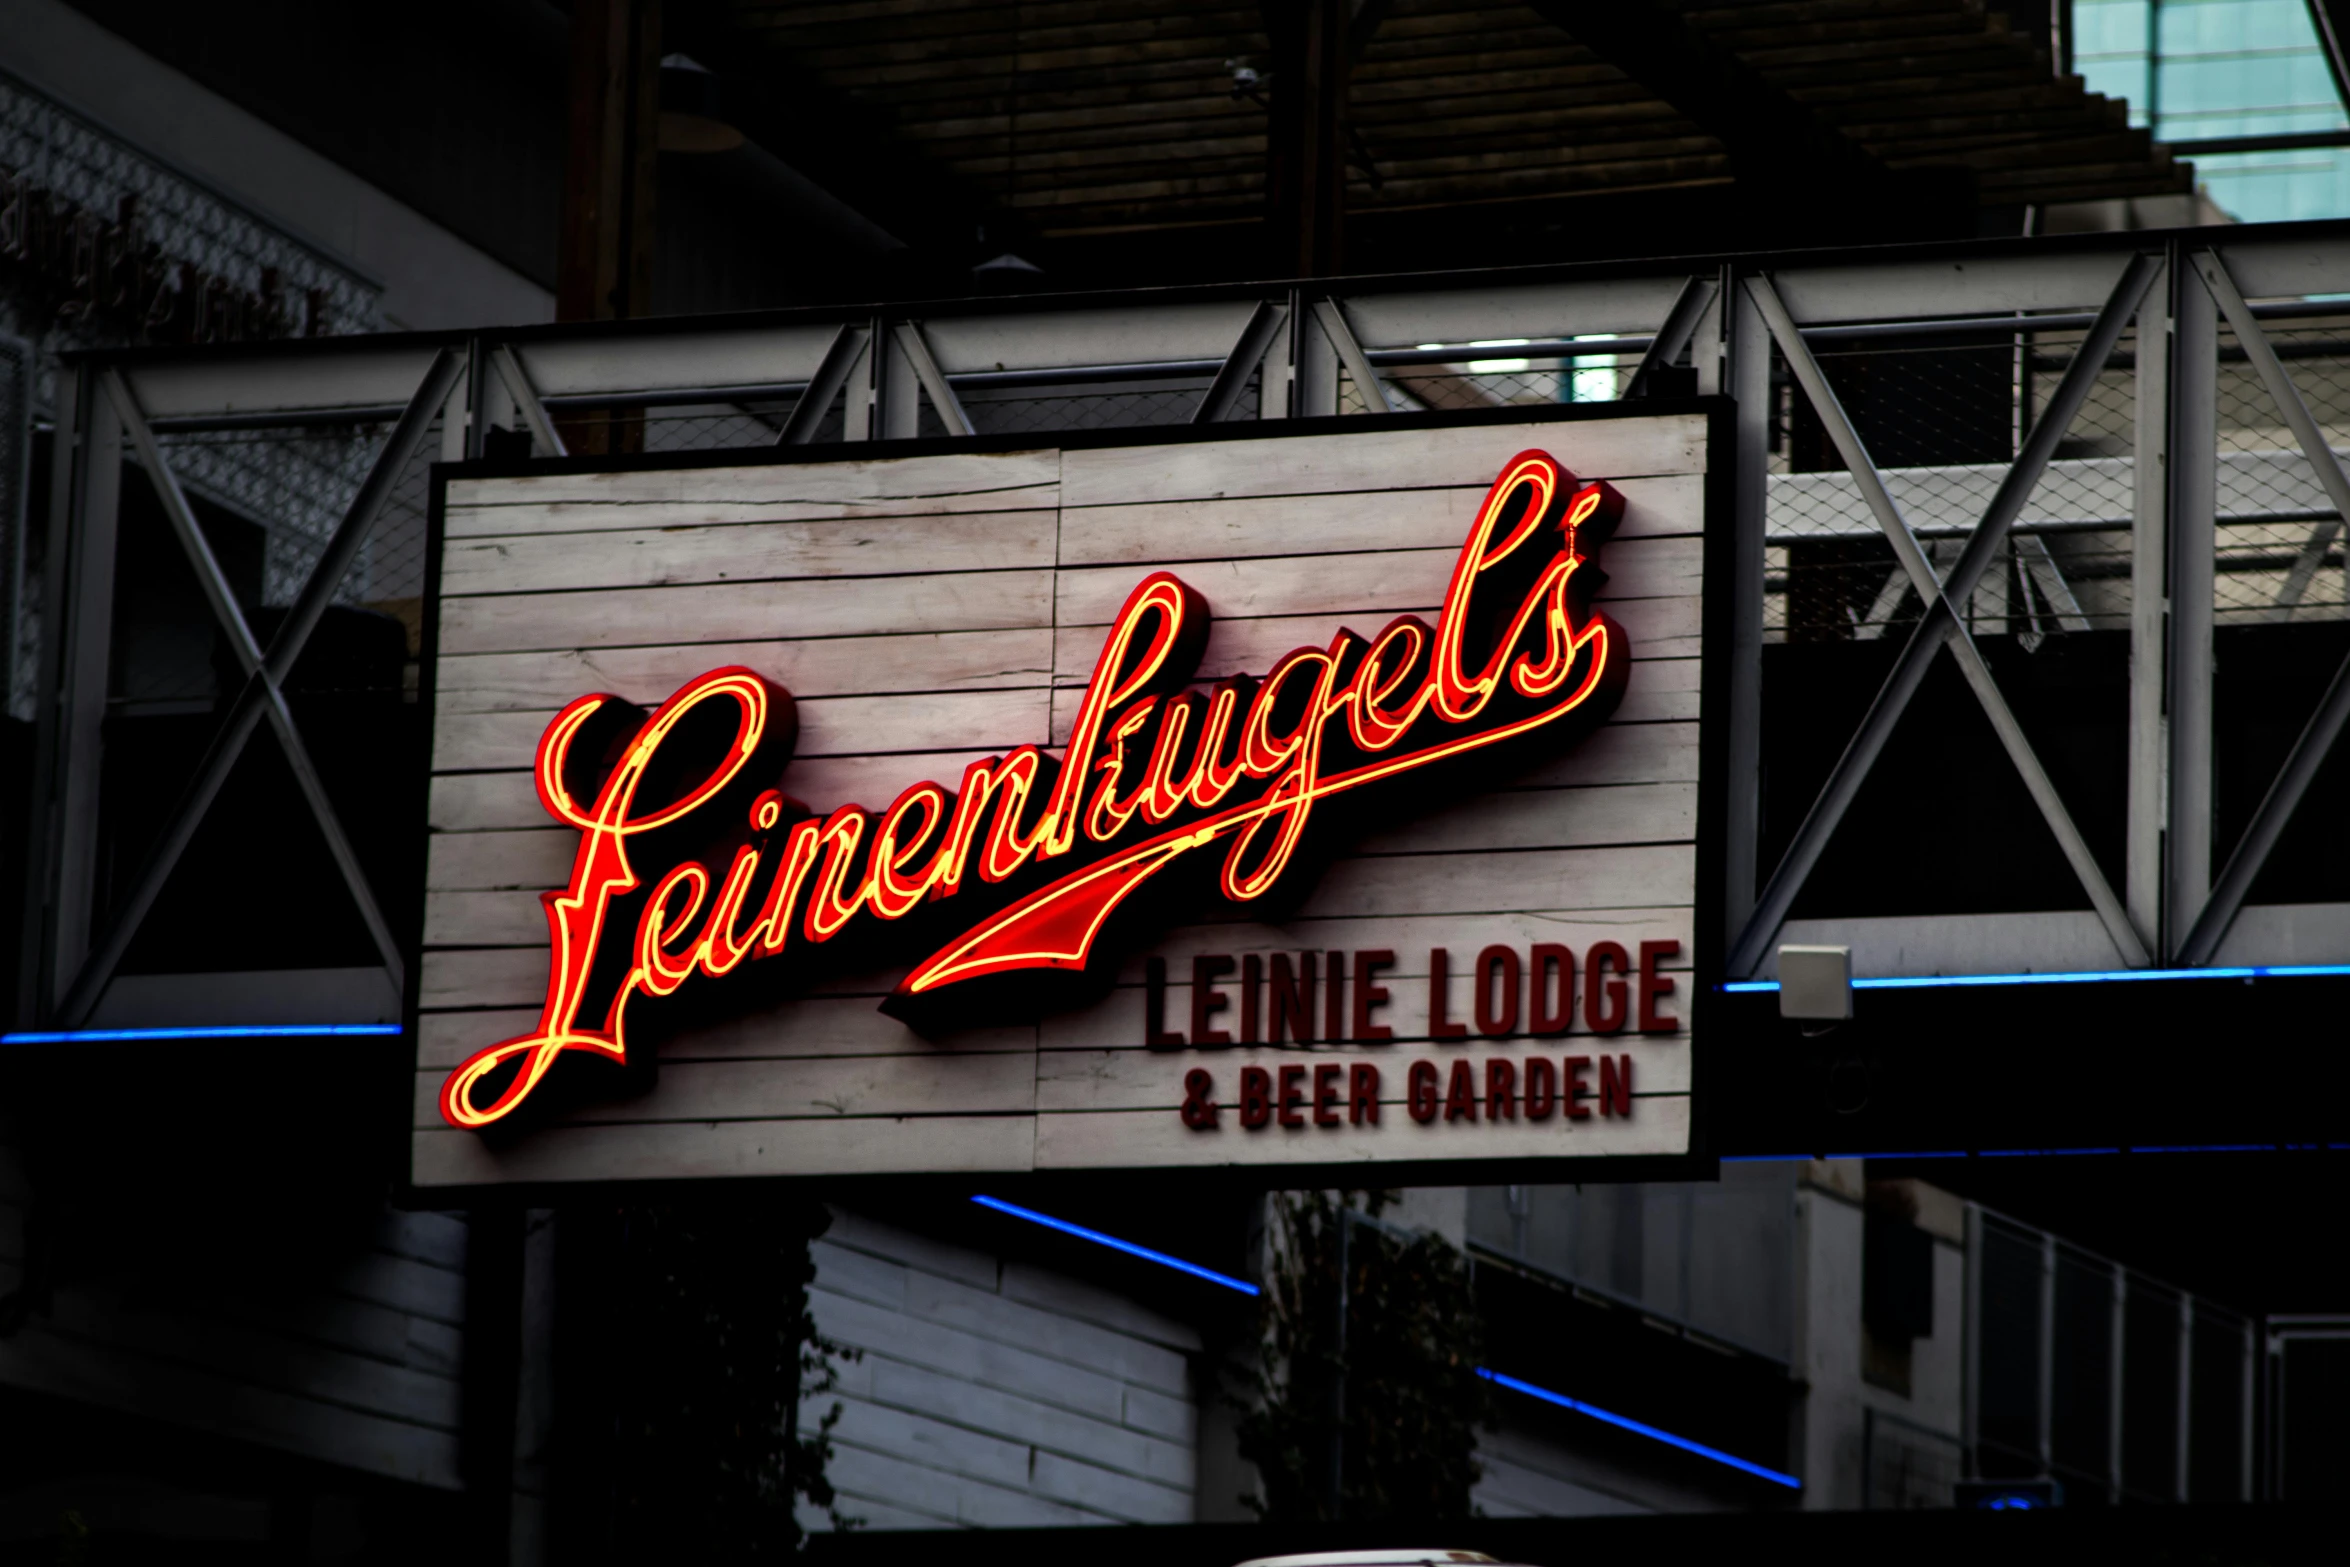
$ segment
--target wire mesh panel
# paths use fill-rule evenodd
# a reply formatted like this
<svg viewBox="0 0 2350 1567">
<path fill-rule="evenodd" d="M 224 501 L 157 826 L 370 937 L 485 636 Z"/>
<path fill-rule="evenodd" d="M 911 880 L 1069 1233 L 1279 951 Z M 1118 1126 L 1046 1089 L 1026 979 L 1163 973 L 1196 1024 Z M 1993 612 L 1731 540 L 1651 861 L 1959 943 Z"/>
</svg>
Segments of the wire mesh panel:
<svg viewBox="0 0 2350 1567">
<path fill-rule="evenodd" d="M 1995 335 L 1846 338 L 1813 346 L 1813 355 L 1900 510 L 1939 573 L 1948 575 L 1992 500 L 2010 465 L 2079 347 L 2080 331 L 2018 332 Z M 2127 340 L 2096 379 L 1999 555 L 1968 602 L 1969 626 L 1978 637 L 2017 636 L 2028 649 L 2056 634 L 2127 626 L 2134 469 L 2134 352 Z M 1768 489 L 1766 641 L 1873 641 L 1916 621 L 1924 606 L 1829 434 L 1828 424 L 1782 365 L 1775 372 Z"/>
<path fill-rule="evenodd" d="M 2346 567 L 2341 519 L 2274 399 L 2233 334 L 2223 326 L 2217 375 L 2215 613 L 2220 625 L 2340 619 L 2350 610 L 2350 567 Z M 2331 449 L 2350 450 L 2350 310 L 2338 319 L 2297 319 L 2266 326 L 2266 335 Z"/>
</svg>

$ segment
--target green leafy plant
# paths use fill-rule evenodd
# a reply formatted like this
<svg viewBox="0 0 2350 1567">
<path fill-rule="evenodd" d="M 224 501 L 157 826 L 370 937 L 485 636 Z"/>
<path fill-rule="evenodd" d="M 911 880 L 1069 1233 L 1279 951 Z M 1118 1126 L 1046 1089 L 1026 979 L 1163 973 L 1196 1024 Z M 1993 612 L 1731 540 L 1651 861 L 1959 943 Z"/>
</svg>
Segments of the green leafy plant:
<svg viewBox="0 0 2350 1567">
<path fill-rule="evenodd" d="M 1438 1236 L 1400 1230 L 1377 1219 L 1390 1193 L 1310 1192 L 1277 1195 L 1270 1201 L 1268 1268 L 1256 1362 L 1246 1377 L 1239 1450 L 1256 1466 L 1263 1491 L 1250 1502 L 1268 1520 L 1443 1520 L 1469 1517 L 1471 1490 L 1481 1471 L 1475 1457 L 1476 1430 L 1489 1422 L 1490 1386 L 1477 1374 L 1483 1338 L 1466 1258 Z"/>
</svg>

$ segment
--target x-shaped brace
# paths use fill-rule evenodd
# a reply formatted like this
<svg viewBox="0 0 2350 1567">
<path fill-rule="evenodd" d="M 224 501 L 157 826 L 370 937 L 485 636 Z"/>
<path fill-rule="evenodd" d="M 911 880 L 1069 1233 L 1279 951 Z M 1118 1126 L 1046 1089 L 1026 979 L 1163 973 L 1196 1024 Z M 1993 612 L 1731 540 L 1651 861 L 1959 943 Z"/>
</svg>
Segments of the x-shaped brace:
<svg viewBox="0 0 2350 1567">
<path fill-rule="evenodd" d="M 84 1024 L 255 729 L 268 720 L 395 988 L 404 990 L 404 959 L 304 744 L 283 690 L 284 682 L 380 514 L 386 499 L 463 370 L 463 354 L 444 348 L 437 356 L 266 651 L 256 638 L 134 394 L 118 370 L 105 371 L 101 384 L 132 444 L 219 624 L 245 673 L 244 686 L 134 885 L 58 1007 L 58 1022 L 69 1029 Z"/>
<path fill-rule="evenodd" d="M 1747 290 L 1925 605 L 1924 614 L 1864 720 L 1818 796 L 1732 949 L 1728 972 L 1743 977 L 1757 970 L 1807 879 L 1942 647 L 1948 646 L 2126 965 L 2137 967 L 2150 963 L 2150 942 L 2131 922 L 1999 690 L 1961 611 L 2006 541 L 2013 524 L 2160 269 L 2154 257 L 2133 257 L 1945 581 L 1939 578 L 1768 278 L 1747 279 Z"/>
</svg>

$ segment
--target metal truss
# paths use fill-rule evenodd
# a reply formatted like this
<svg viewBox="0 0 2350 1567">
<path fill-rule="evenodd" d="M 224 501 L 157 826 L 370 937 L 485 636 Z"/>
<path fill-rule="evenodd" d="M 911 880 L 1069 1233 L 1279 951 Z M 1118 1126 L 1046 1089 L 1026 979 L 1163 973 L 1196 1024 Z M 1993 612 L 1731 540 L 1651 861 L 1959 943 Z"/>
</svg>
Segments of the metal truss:
<svg viewBox="0 0 2350 1567">
<path fill-rule="evenodd" d="M 566 417 L 630 410 L 719 409 L 747 445 L 882 441 L 998 430 L 1005 398 L 1086 396 L 1088 388 L 1162 387 L 1160 423 L 1392 413 L 1422 405 L 1431 375 L 1464 385 L 1491 351 L 1546 365 L 1559 396 L 1575 367 L 1613 359 L 1625 397 L 1646 398 L 1693 371 L 1701 391 L 1732 398 L 1729 512 L 1729 680 L 1714 757 L 1728 774 L 1719 832 L 1726 927 L 1712 936 L 1732 977 L 1766 968 L 1787 915 L 1931 667 L 1947 649 L 2124 966 L 2214 962 L 2254 882 L 2350 718 L 2350 661 L 2338 673 L 2238 844 L 2212 844 L 2212 633 L 2217 509 L 2216 389 L 2222 319 L 2299 447 L 2261 460 L 2306 463 L 2328 505 L 2275 513 L 2307 521 L 2274 596 L 2275 615 L 2300 614 L 2350 515 L 2350 480 L 2264 325 L 2350 291 L 2350 225 L 2171 236 L 2123 234 L 2044 242 L 1646 264 L 835 311 L 92 357 L 63 382 L 45 598 L 23 1022 L 70 1026 L 91 1017 L 132 938 L 255 729 L 276 735 L 390 977 L 401 976 L 401 952 L 309 762 L 283 690 L 295 658 L 369 537 L 392 481 L 439 418 L 444 459 L 479 455 L 492 428 L 521 432 L 541 456 L 564 455 Z M 148 475 L 245 680 L 166 834 L 116 907 L 97 907 L 98 783 L 103 767 L 118 476 L 126 452 Z M 1855 502 L 1837 537 L 1881 538 L 1895 556 L 1862 637 L 1893 627 L 1906 645 L 1778 865 L 1759 864 L 1763 664 L 1774 495 L 1829 477 Z M 2056 534 L 2066 527 L 2129 530 L 2131 671 L 2125 873 L 2114 886 L 1992 676 L 1977 636 L 1985 602 L 2024 640 L 2089 627 L 2092 619 Z M 2080 343 L 2004 468 L 1961 518 L 1923 470 L 1880 469 L 1820 354 L 1886 336 L 2076 334 Z M 389 422 L 395 429 L 276 636 L 263 648 L 228 590 L 158 436 Z M 2054 523 L 2030 504 L 2101 370 L 2135 380 L 2135 460 L 2093 517 Z M 1846 475 L 1772 473 L 1777 375 L 1802 389 Z M 1887 858 L 1933 853 L 1924 827 Z"/>
</svg>

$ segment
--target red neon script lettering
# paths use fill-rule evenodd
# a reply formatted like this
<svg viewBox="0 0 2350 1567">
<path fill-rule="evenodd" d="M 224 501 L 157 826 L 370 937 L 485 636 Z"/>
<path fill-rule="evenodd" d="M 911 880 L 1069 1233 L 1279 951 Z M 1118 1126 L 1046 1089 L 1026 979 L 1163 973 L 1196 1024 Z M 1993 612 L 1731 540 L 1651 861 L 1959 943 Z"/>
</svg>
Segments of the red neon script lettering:
<svg viewBox="0 0 2350 1567">
<path fill-rule="evenodd" d="M 1590 607 L 1599 577 L 1588 555 L 1615 530 L 1623 501 L 1607 484 L 1581 484 L 1544 452 L 1513 458 L 1488 491 L 1454 565 L 1437 624 L 1402 616 L 1368 641 L 1349 630 L 1285 656 L 1266 674 L 1192 689 L 1211 619 L 1201 595 L 1167 572 L 1146 576 L 1114 618 L 1065 748 L 1056 758 L 1033 746 L 971 764 L 955 793 L 923 781 L 881 811 L 845 804 L 821 819 L 777 789 L 797 732 L 790 694 L 745 668 L 703 674 L 649 715 L 611 695 L 582 697 L 555 717 L 538 746 L 535 779 L 548 814 L 581 834 L 568 887 L 542 895 L 551 942 L 548 988 L 536 1029 L 476 1053 L 446 1079 L 440 1109 L 451 1125 L 484 1128 L 515 1111 L 567 1051 L 627 1063 L 632 998 L 651 997 L 657 1014 L 762 972 L 788 990 L 821 948 L 827 972 L 918 958 L 883 1008 L 912 1022 L 962 1026 L 995 1009 L 1032 1014 L 1056 1004 L 1049 976 L 1093 969 L 1157 925 L 1188 911 L 1245 907 L 1308 876 L 1331 835 L 1314 831 L 1340 796 L 1350 823 L 1378 820 L 1371 801 L 1446 787 L 1477 795 L 1513 757 L 1561 748 L 1612 712 L 1629 671 L 1622 631 Z"/>
</svg>

